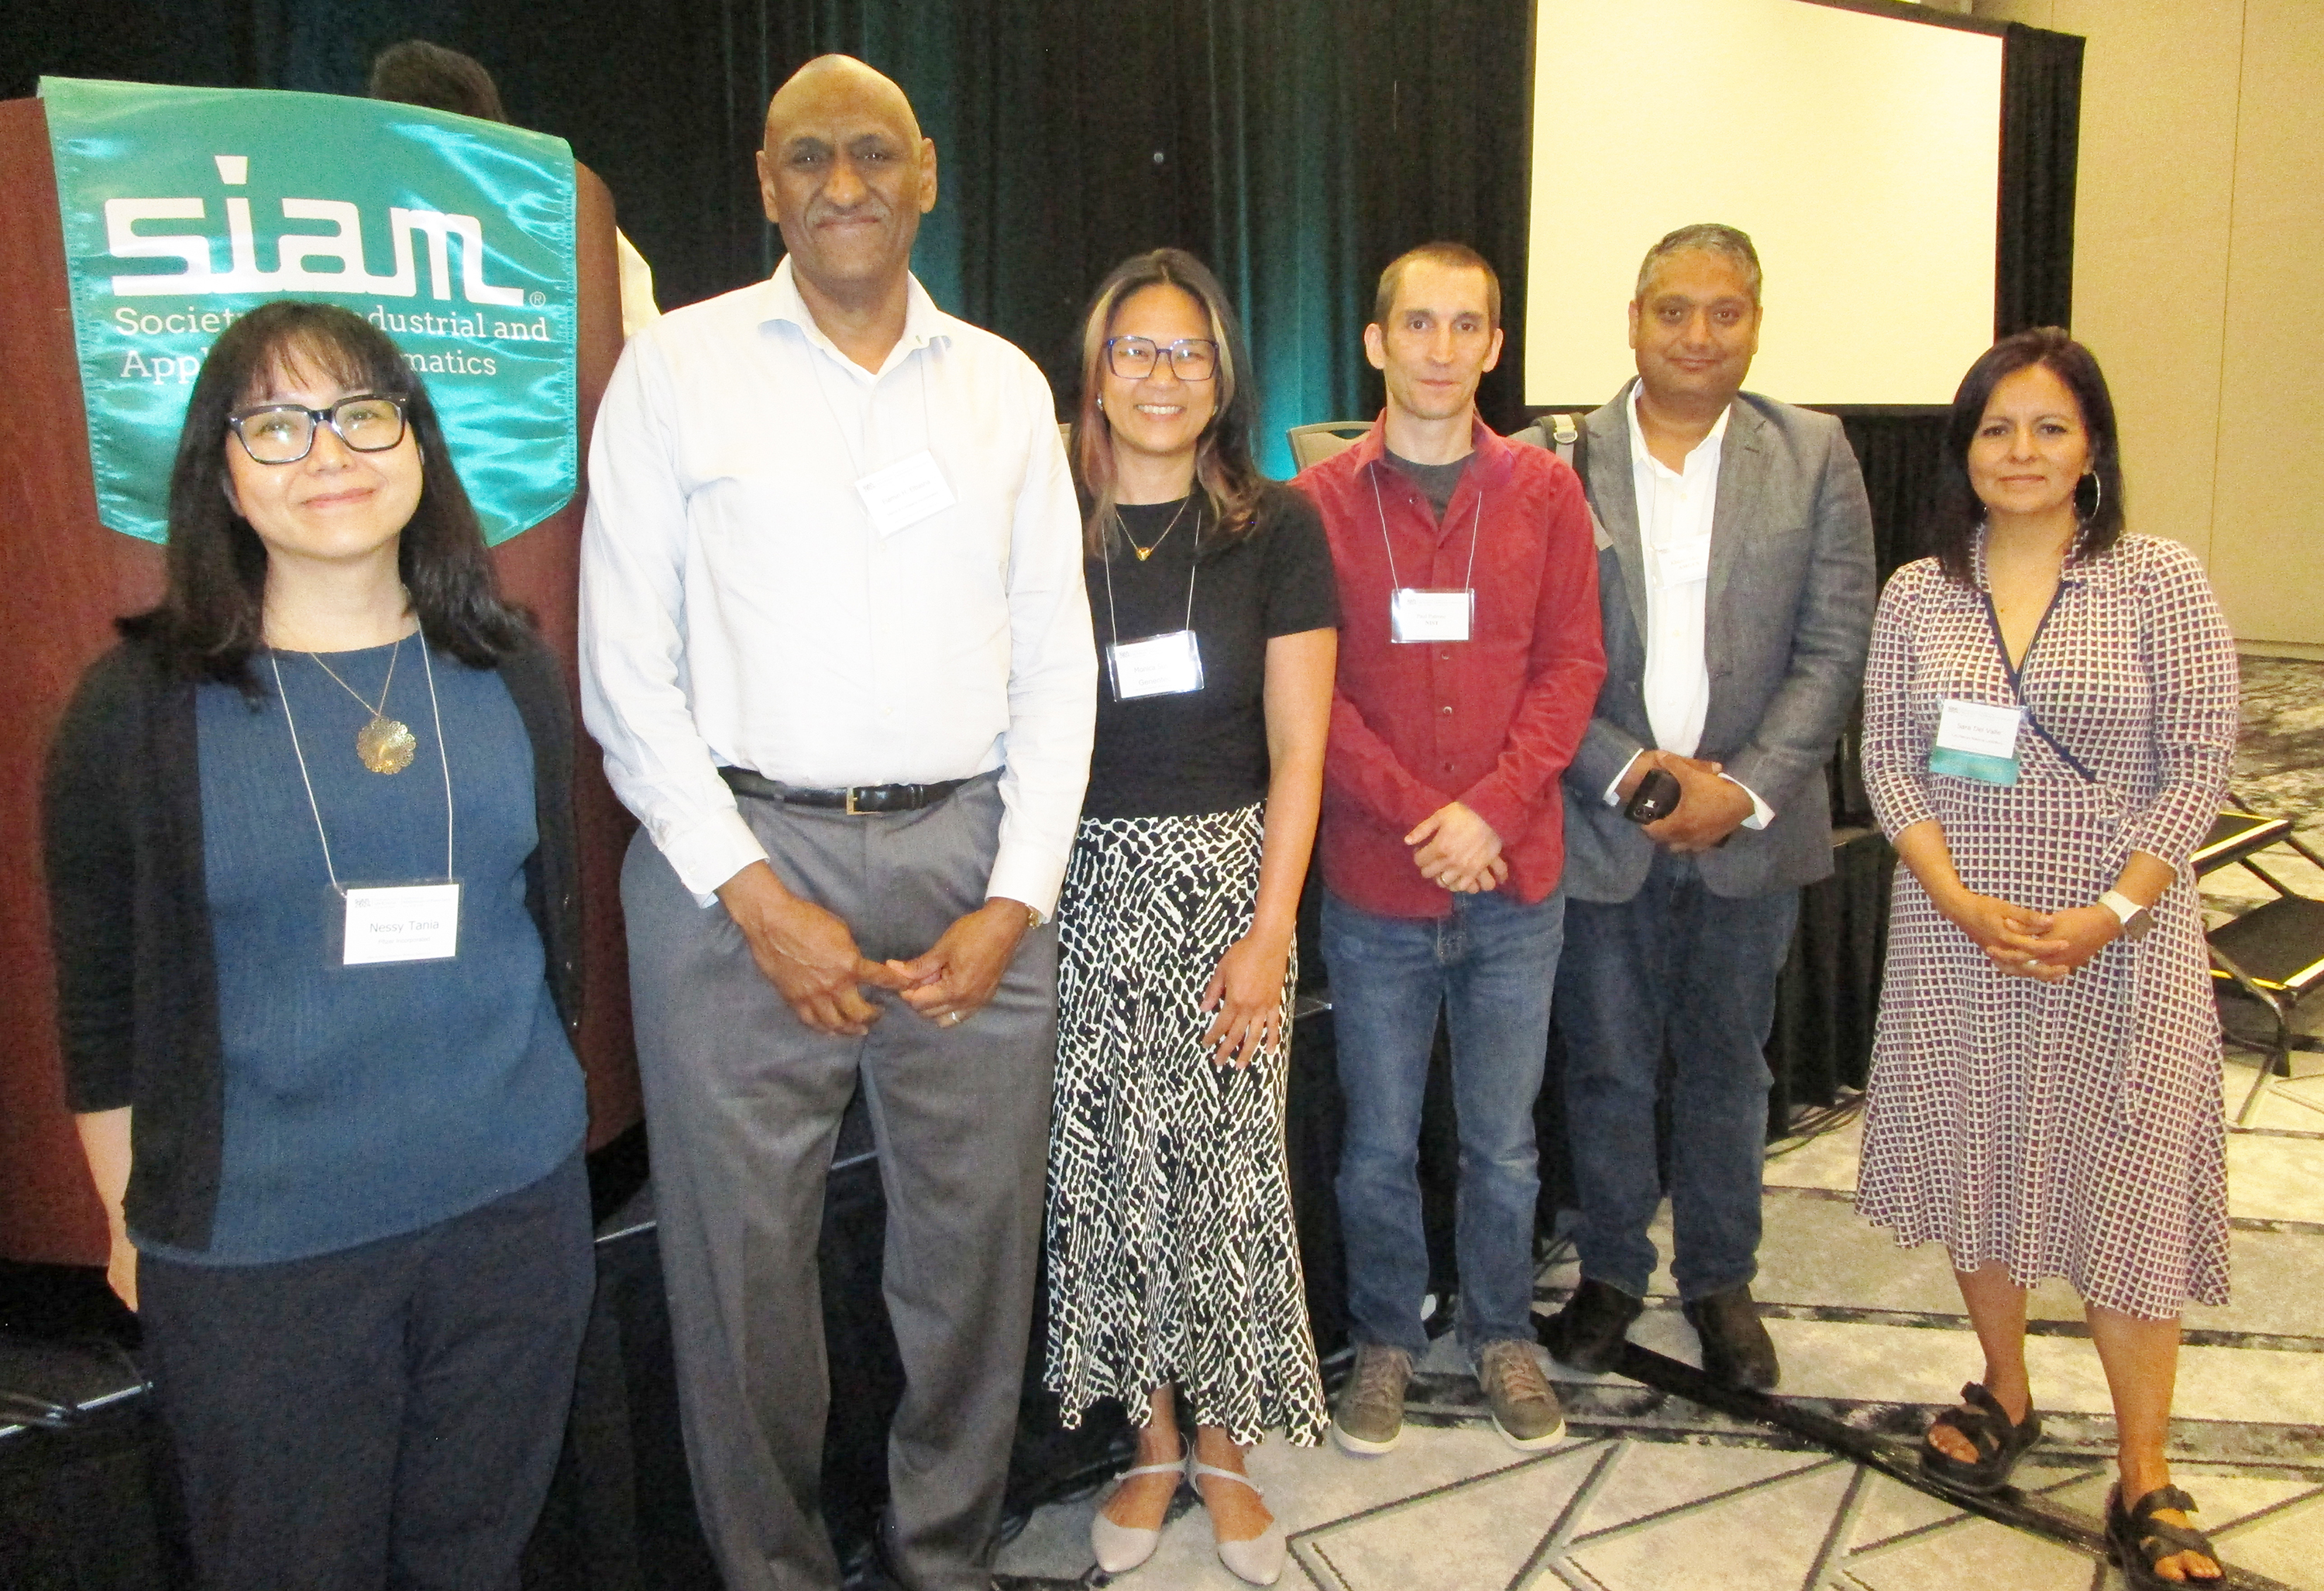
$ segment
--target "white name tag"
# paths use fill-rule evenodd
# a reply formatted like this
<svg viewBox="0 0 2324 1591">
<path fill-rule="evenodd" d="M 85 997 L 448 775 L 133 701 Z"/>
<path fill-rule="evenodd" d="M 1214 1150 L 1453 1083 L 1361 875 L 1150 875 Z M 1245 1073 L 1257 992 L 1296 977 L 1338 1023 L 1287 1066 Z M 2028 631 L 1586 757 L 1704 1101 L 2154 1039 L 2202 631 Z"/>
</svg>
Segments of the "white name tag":
<svg viewBox="0 0 2324 1591">
<path fill-rule="evenodd" d="M 1711 551 L 1710 538 L 1689 538 L 1687 542 L 1674 548 L 1655 547 L 1657 582 L 1666 587 L 1704 581 L 1708 578 Z"/>
<path fill-rule="evenodd" d="M 1136 640 L 1113 644 L 1108 647 L 1109 665 L 1117 700 L 1127 701 L 1153 695 L 1194 692 L 1203 689 L 1204 678 L 1196 634 L 1189 629 Z"/>
<path fill-rule="evenodd" d="M 883 538 L 955 504 L 955 497 L 932 453 L 924 449 L 918 454 L 856 480 L 855 488 L 866 507 L 876 532 Z"/>
<path fill-rule="evenodd" d="M 1938 730 L 1929 759 L 1931 771 L 2000 786 L 2015 786 L 2018 772 L 2016 744 L 2024 713 L 2024 707 L 1947 699 L 1941 702 Z"/>
<path fill-rule="evenodd" d="M 1434 590 L 1417 588 L 1397 588 L 1392 594 L 1391 613 L 1392 640 L 1398 643 L 1441 641 L 1467 641 L 1471 637 L 1474 601 L 1473 590 Z"/>
<path fill-rule="evenodd" d="M 461 885 L 454 883 L 346 888 L 343 965 L 359 965 L 453 958 L 456 955 Z"/>
</svg>

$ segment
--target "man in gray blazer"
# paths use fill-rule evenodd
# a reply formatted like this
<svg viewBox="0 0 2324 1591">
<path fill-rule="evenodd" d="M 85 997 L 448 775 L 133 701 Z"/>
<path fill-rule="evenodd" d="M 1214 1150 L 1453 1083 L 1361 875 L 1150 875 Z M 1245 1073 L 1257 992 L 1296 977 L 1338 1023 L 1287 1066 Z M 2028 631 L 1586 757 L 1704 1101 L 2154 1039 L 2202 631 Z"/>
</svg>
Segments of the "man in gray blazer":
<svg viewBox="0 0 2324 1591">
<path fill-rule="evenodd" d="M 1592 1373 L 1612 1367 L 1658 1259 L 1647 1229 L 1664 1191 L 1655 1144 L 1655 1094 L 1665 1050 L 1674 1065 L 1670 1165 L 1676 1288 L 1712 1376 L 1764 1390 L 1778 1380 L 1777 1358 L 1748 1292 L 1756 1272 L 1774 986 L 1796 921 L 1798 887 L 1831 871 L 1825 766 L 1859 686 L 1875 602 L 1872 528 L 1860 474 L 1837 419 L 1739 391 L 1758 342 L 1761 267 L 1748 235 L 1706 224 L 1672 232 L 1646 254 L 1628 317 L 1639 379 L 1586 419 L 1585 486 L 1600 522 L 1600 593 L 1608 671 L 1583 744 L 1565 773 L 1567 936 L 1554 995 L 1565 1039 L 1566 1110 L 1580 1207 L 1581 1288 L 1545 1334 L 1554 1356 Z M 1676 806 L 1643 823 L 1624 812 L 1657 769 L 1676 781 Z"/>
</svg>

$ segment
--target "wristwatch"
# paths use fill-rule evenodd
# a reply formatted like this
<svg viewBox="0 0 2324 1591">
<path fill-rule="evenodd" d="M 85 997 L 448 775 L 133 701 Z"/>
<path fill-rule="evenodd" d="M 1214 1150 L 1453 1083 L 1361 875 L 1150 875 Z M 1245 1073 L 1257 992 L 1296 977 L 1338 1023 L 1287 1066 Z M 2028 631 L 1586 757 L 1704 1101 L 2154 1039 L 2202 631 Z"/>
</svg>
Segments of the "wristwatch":
<svg viewBox="0 0 2324 1591">
<path fill-rule="evenodd" d="M 2100 897 L 2098 904 L 2106 907 L 2120 921 L 2122 938 L 2134 941 L 2143 938 L 2153 926 L 2153 920 L 2152 909 L 2115 890 L 2109 890 Z"/>
</svg>

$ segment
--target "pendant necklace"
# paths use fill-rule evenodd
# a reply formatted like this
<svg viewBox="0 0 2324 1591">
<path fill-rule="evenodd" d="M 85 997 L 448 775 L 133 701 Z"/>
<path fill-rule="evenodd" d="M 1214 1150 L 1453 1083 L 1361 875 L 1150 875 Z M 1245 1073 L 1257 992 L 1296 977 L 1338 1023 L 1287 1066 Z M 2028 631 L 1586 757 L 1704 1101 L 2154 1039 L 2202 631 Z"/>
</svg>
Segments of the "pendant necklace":
<svg viewBox="0 0 2324 1591">
<path fill-rule="evenodd" d="M 372 717 L 355 734 L 356 754 L 365 768 L 377 775 L 394 775 L 410 766 L 416 751 L 416 738 L 407 724 L 386 716 L 384 711 L 401 648 L 401 636 L 396 642 L 376 707 L 351 687 L 316 652 L 307 654 L 319 667 L 370 713 Z"/>
<path fill-rule="evenodd" d="M 1147 561 L 1174 530 L 1193 501 L 1192 493 L 1181 502 L 1179 508 L 1161 535 L 1149 546 L 1139 546 L 1130 534 L 1126 521 L 1116 509 L 1116 524 L 1140 564 Z"/>
</svg>

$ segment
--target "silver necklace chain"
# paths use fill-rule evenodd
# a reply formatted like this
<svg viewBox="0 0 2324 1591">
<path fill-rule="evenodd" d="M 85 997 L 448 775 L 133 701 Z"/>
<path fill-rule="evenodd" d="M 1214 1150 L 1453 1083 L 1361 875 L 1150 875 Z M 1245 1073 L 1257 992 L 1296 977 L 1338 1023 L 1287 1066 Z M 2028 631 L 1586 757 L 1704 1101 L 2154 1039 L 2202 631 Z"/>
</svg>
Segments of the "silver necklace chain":
<svg viewBox="0 0 2324 1591">
<path fill-rule="evenodd" d="M 302 782 L 318 832 L 327 871 L 333 890 L 344 898 L 346 890 L 337 878 L 327 836 L 303 753 L 288 695 L 284 690 L 275 651 L 270 648 L 267 656 L 284 712 Z M 424 638 L 421 648 L 443 774 L 447 809 L 447 861 L 444 878 L 447 880 L 454 878 L 454 814 L 447 749 L 441 725 L 440 708 L 433 681 L 432 668 Z"/>
</svg>

